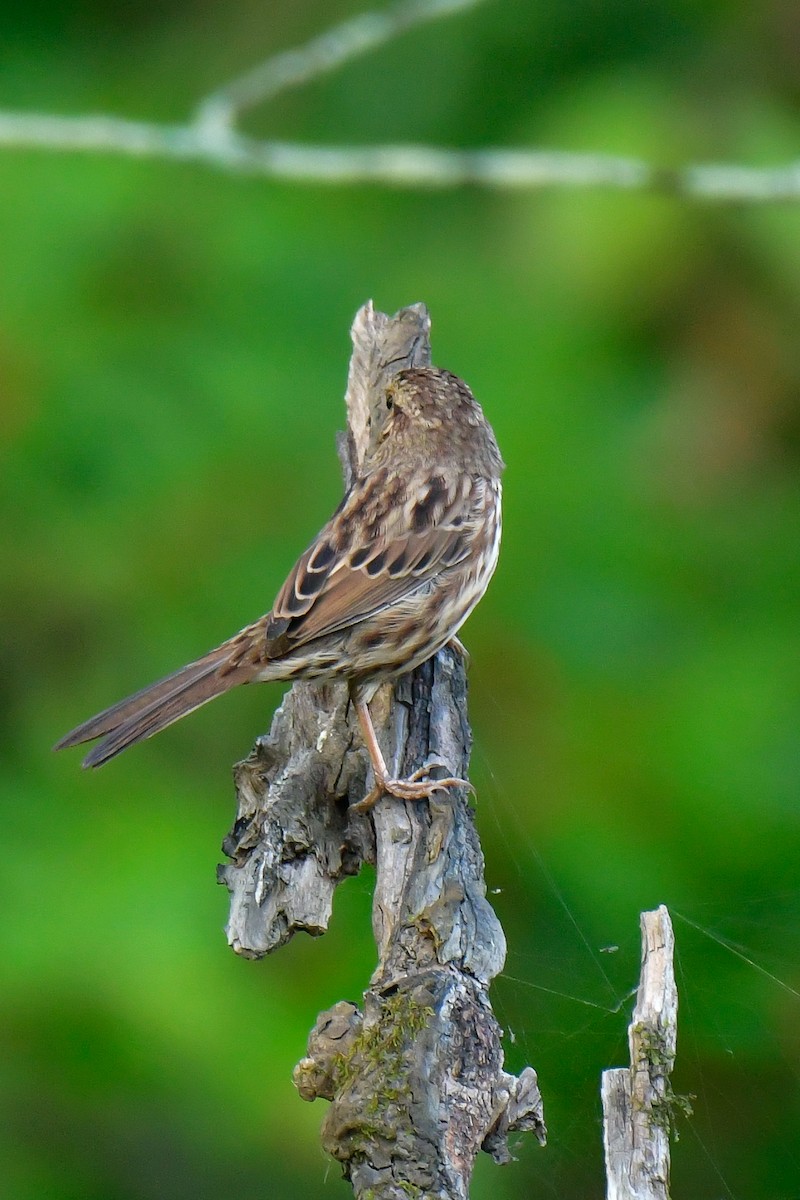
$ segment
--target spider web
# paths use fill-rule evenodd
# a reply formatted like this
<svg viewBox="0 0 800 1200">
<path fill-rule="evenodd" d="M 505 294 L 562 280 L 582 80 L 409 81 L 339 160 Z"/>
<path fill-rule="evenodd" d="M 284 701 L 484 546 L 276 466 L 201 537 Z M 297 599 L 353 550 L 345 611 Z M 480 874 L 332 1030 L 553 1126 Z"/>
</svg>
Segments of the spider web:
<svg viewBox="0 0 800 1200">
<path fill-rule="evenodd" d="M 676 973 L 679 994 L 678 1053 L 672 1082 L 675 1093 L 690 1098 L 691 1116 L 678 1113 L 672 1155 L 672 1193 L 698 1200 L 782 1200 L 800 1196 L 800 1155 L 790 1135 L 780 1136 L 781 1122 L 791 1130 L 786 1108 L 797 1110 L 800 1097 L 798 927 L 800 889 L 783 889 L 760 896 L 711 896 L 704 902 L 668 891 L 656 898 L 671 910 L 676 938 Z M 652 895 L 644 895 L 623 926 L 601 899 L 581 895 L 579 881 L 567 877 L 551 855 L 539 845 L 513 798 L 476 748 L 476 773 L 485 776 L 478 817 L 486 843 L 493 839 L 500 850 L 486 849 L 492 898 L 506 930 L 510 946 L 506 968 L 493 987 L 493 1004 L 506 1034 L 507 1064 L 514 1072 L 531 1063 L 540 1075 L 550 1142 L 544 1154 L 521 1139 L 515 1151 L 523 1161 L 527 1188 L 534 1180 L 537 1193 L 562 1196 L 602 1196 L 604 1191 L 599 1083 L 603 1069 L 628 1065 L 627 1029 L 640 971 L 639 909 L 654 907 Z M 490 1188 L 490 1178 L 480 1169 L 477 1184 Z"/>
</svg>

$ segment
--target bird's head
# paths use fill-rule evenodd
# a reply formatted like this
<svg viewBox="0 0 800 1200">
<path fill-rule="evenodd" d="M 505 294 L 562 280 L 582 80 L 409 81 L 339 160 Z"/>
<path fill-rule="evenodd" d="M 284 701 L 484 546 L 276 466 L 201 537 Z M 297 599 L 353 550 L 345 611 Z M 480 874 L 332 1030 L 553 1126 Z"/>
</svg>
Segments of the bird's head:
<svg viewBox="0 0 800 1200">
<path fill-rule="evenodd" d="M 492 430 L 470 390 L 462 380 L 450 372 L 435 367 L 419 367 L 402 370 L 392 379 L 386 390 L 373 460 L 374 464 L 405 461 L 411 466 L 437 465 L 445 461 L 470 474 L 498 477 L 504 466 Z"/>
</svg>

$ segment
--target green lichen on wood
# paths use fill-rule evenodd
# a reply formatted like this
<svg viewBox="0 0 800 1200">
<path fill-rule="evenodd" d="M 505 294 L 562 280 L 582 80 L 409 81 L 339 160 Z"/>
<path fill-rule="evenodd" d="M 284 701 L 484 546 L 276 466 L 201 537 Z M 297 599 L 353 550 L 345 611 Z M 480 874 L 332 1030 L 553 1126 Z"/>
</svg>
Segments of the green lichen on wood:
<svg viewBox="0 0 800 1200">
<path fill-rule="evenodd" d="M 361 1113 L 348 1132 L 352 1158 L 369 1159 L 370 1149 L 377 1141 L 395 1141 L 398 1135 L 400 1110 L 411 1105 L 414 1049 L 419 1036 L 429 1025 L 435 1010 L 408 992 L 399 991 L 381 1000 L 377 1020 L 365 1024 L 347 1051 L 334 1062 L 332 1072 L 337 1098 L 343 1099 L 351 1092 L 350 1102 L 362 1090 L 366 1098 L 358 1107 Z M 425 1192 L 407 1191 L 408 1196 L 422 1196 Z"/>
<path fill-rule="evenodd" d="M 327 1120 L 333 1119 L 337 1126 L 336 1139 L 339 1150 L 346 1140 L 347 1175 L 351 1174 L 357 1162 L 373 1162 L 377 1146 L 382 1147 L 379 1158 L 396 1158 L 395 1168 L 398 1174 L 410 1173 L 414 1181 L 419 1174 L 419 1164 L 408 1156 L 408 1147 L 418 1131 L 418 1123 L 410 1111 L 420 1093 L 419 1066 L 425 1059 L 425 1048 L 419 1045 L 420 1035 L 430 1027 L 435 1011 L 427 1002 L 429 995 L 398 990 L 388 997 L 374 998 L 375 1006 L 370 1002 L 371 1019 L 366 1020 L 347 1051 L 336 1056 L 331 1073 L 335 1089 L 334 1103 Z M 395 1178 L 393 1173 L 392 1185 L 414 1200 L 420 1200 L 430 1193 L 416 1182 Z M 362 1200 L 368 1200 L 368 1193 L 362 1193 Z M 398 1153 L 388 1147 L 396 1145 Z"/>
<path fill-rule="evenodd" d="M 649 1068 L 648 1072 L 656 1087 L 659 1083 L 663 1090 L 661 1095 L 656 1097 L 648 1107 L 648 1117 L 651 1125 L 664 1131 L 670 1139 L 678 1141 L 680 1136 L 675 1122 L 678 1114 L 688 1119 L 694 1113 L 691 1102 L 695 1097 L 691 1094 L 679 1094 L 674 1092 L 669 1079 L 669 1075 L 674 1065 L 675 1055 L 673 1050 L 667 1046 L 665 1035 L 657 1033 L 650 1025 L 637 1025 L 631 1031 L 634 1042 L 638 1047 L 639 1062 Z"/>
<path fill-rule="evenodd" d="M 675 1054 L 667 1045 L 666 1034 L 657 1033 L 649 1024 L 638 1024 L 632 1027 L 630 1034 L 634 1044 L 638 1049 L 638 1058 L 643 1060 L 660 1075 L 665 1076 L 673 1069 Z"/>
<path fill-rule="evenodd" d="M 417 1000 L 411 993 L 399 991 L 381 1002 L 381 1012 L 377 1021 L 363 1026 L 346 1053 L 335 1056 L 332 1073 L 337 1092 L 343 1091 L 364 1073 L 380 1070 L 386 1080 L 379 1091 L 371 1098 L 370 1107 L 374 1112 L 381 1108 L 381 1099 L 388 1101 L 397 1100 L 408 1086 L 402 1079 L 405 1053 L 417 1037 L 428 1025 L 434 1014 L 432 1007 Z"/>
<path fill-rule="evenodd" d="M 696 1097 L 692 1094 L 679 1094 L 674 1092 L 669 1082 L 665 1082 L 664 1094 L 653 1102 L 649 1111 L 649 1118 L 651 1125 L 664 1131 L 671 1140 L 679 1141 L 679 1132 L 676 1120 L 679 1115 L 688 1120 L 693 1114 L 692 1100 Z"/>
</svg>

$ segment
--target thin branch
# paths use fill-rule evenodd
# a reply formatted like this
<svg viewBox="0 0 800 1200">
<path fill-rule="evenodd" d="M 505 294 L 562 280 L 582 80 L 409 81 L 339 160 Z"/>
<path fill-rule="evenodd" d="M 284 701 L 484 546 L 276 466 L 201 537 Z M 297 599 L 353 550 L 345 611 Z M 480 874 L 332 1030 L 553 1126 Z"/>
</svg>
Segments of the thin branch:
<svg viewBox="0 0 800 1200">
<path fill-rule="evenodd" d="M 229 129 L 242 111 L 268 101 L 287 89 L 300 86 L 331 72 L 348 62 L 388 42 L 414 26 L 475 7 L 484 0 L 398 0 L 383 11 L 362 13 L 331 28 L 302 46 L 271 57 L 202 100 L 197 110 L 196 123 L 212 132 Z"/>
<path fill-rule="evenodd" d="M 196 125 L 159 125 L 100 115 L 77 117 L 0 111 L 0 147 L 65 152 L 95 152 L 200 162 L 215 168 L 298 182 L 337 185 L 372 183 L 398 187 L 448 188 L 469 185 L 511 190 L 536 190 L 555 186 L 645 190 L 710 201 L 772 201 L 800 199 L 800 163 L 761 169 L 729 164 L 689 166 L 669 174 L 639 159 L 541 150 L 495 149 L 467 151 L 412 145 L 381 145 L 372 147 L 322 146 L 250 139 L 231 131 L 211 136 Z"/>
<path fill-rule="evenodd" d="M 233 122 L 246 109 L 266 102 L 286 89 L 301 86 L 386 43 L 414 26 L 473 8 L 485 0 L 398 0 L 383 11 L 364 13 L 332 27 L 303 46 L 275 55 L 201 100 L 191 121 L 172 125 L 136 121 L 104 114 L 73 116 L 0 110 L 0 148 L 85 152 L 197 162 L 211 168 L 297 182 L 333 185 L 371 184 L 407 188 L 451 188 L 464 186 L 531 191 L 548 187 L 599 188 L 647 191 L 710 202 L 758 202 L 800 200 L 800 162 L 761 168 L 732 164 L 690 164 L 669 170 L 636 158 L 531 148 L 460 149 L 417 145 L 329 146 L 255 139 L 239 133 Z"/>
<path fill-rule="evenodd" d="M 466 151 L 410 145 L 384 145 L 371 147 L 323 146 L 251 139 L 237 133 L 195 125 L 158 125 L 105 116 L 70 117 L 6 112 L 0 111 L 0 146 L 11 148 L 35 148 L 66 152 L 104 152 L 136 157 L 154 157 L 202 161 L 217 167 L 298 181 L 334 184 L 369 182 L 401 186 L 449 187 L 466 184 L 512 188 L 541 187 L 551 184 L 598 185 L 632 188 L 645 186 L 651 171 L 647 165 L 631 159 L 543 151 L 503 150 Z"/>
</svg>

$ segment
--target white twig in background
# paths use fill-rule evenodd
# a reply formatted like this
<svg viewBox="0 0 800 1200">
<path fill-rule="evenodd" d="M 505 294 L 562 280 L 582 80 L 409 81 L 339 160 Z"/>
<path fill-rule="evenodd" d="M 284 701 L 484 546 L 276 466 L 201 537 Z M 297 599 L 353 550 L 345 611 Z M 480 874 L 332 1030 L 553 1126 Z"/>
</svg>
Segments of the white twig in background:
<svg viewBox="0 0 800 1200">
<path fill-rule="evenodd" d="M 283 91 L 305 84 L 376 48 L 416 25 L 460 12 L 480 4 L 484 0 L 399 0 L 382 11 L 362 13 L 331 28 L 302 46 L 271 57 L 202 100 L 197 111 L 196 123 L 210 130 L 229 129 L 239 113 L 271 99 Z"/>
<path fill-rule="evenodd" d="M 237 130 L 234 123 L 241 112 L 271 99 L 286 89 L 309 83 L 421 23 L 474 8 L 484 0 L 400 0 L 383 11 L 362 14 L 335 26 L 297 49 L 280 53 L 201 100 L 191 121 L 175 125 L 142 122 L 105 115 L 68 116 L 0 110 L 0 147 L 65 152 L 92 152 L 199 162 L 216 169 L 242 172 L 297 182 L 343 185 L 362 183 L 411 188 L 449 188 L 468 185 L 499 189 L 533 190 L 553 186 L 645 190 L 707 201 L 759 202 L 800 199 L 800 161 L 763 169 L 734 164 L 692 164 L 667 171 L 641 159 L 525 148 L 493 148 L 466 150 L 418 145 L 325 146 L 250 138 Z"/>
<path fill-rule="evenodd" d="M 582 185 L 599 184 L 626 188 L 646 186 L 651 169 L 644 163 L 622 158 L 530 150 L 488 150 L 468 151 L 408 145 L 383 145 L 368 147 L 322 146 L 252 139 L 217 127 L 211 132 L 203 125 L 156 125 L 103 116 L 69 117 L 0 112 L 0 146 L 50 149 L 56 151 L 97 151 L 142 157 L 157 157 L 203 161 L 210 165 L 291 180 L 337 184 L 370 182 L 401 186 L 450 187 L 468 183 L 507 188 L 533 188 L 555 183 Z"/>
</svg>

